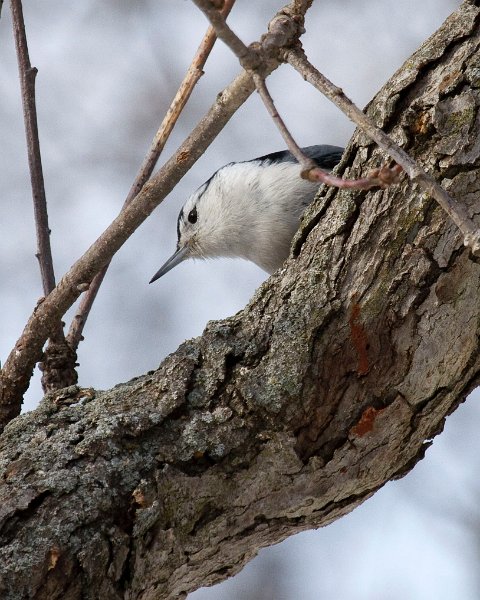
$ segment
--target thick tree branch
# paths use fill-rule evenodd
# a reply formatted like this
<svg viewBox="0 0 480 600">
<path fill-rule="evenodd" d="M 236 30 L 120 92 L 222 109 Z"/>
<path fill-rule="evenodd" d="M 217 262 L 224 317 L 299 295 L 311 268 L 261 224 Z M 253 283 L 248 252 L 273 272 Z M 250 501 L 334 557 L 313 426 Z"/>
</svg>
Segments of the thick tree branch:
<svg viewBox="0 0 480 600">
<path fill-rule="evenodd" d="M 212 584 L 234 573 L 261 548 L 302 530 L 328 524 L 365 501 L 388 480 L 403 476 L 420 460 L 445 421 L 480 378 L 480 265 L 471 259 L 458 231 L 435 202 L 404 180 L 399 186 L 367 193 L 326 188 L 305 217 L 291 260 L 265 283 L 244 311 L 224 321 L 210 323 L 201 338 L 186 342 L 155 371 L 104 393 L 73 387 L 47 396 L 38 409 L 11 422 L 0 437 L 0 595 L 8 600 L 19 597 L 175 600 L 200 586 Z M 472 219 L 480 214 L 480 143 L 478 67 L 480 9 L 466 2 L 381 91 L 369 108 L 394 139 L 407 139 L 410 154 L 426 162 L 449 191 L 462 198 Z M 363 133 L 357 132 L 343 159 L 342 168 L 352 172 L 377 165 L 380 152 Z"/>
<path fill-rule="evenodd" d="M 164 147 L 173 129 L 195 86 L 203 74 L 203 68 L 216 40 L 215 30 L 210 25 L 177 92 L 153 140 L 150 148 L 137 174 L 122 208 L 126 207 L 137 195 L 150 177 Z M 94 301 L 108 269 L 110 263 L 108 262 L 94 278 L 84 295 L 77 311 L 71 324 L 67 338 L 70 346 L 76 350 L 81 340 L 84 327 Z M 227 18 L 236 0 L 225 0 L 220 11 L 222 18 Z"/>
</svg>

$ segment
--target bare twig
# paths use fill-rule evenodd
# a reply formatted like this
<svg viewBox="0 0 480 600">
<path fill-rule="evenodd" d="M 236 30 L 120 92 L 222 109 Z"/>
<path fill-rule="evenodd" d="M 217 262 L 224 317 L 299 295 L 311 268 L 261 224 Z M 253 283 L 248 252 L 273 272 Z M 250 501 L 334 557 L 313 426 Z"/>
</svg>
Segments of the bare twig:
<svg viewBox="0 0 480 600">
<path fill-rule="evenodd" d="M 410 179 L 432 196 L 450 217 L 464 236 L 464 245 L 470 248 L 473 254 L 478 256 L 480 252 L 480 232 L 469 216 L 464 206 L 454 199 L 401 148 L 386 134 L 374 125 L 373 121 L 348 98 L 341 89 L 336 86 L 317 70 L 307 59 L 302 49 L 295 48 L 286 51 L 285 57 L 289 64 L 299 72 L 302 77 L 313 85 L 335 104 L 347 116 L 370 137 L 405 170 Z"/>
<path fill-rule="evenodd" d="M 135 198 L 151 175 L 163 149 L 175 125 L 195 86 L 203 73 L 203 68 L 216 40 L 215 29 L 210 25 L 179 88 L 153 140 L 150 148 L 135 178 L 124 203 L 122 210 Z M 110 264 L 108 262 L 95 277 L 83 297 L 70 326 L 67 339 L 71 347 L 76 350 L 83 337 L 83 330 L 90 311 Z M 225 0 L 220 13 L 223 19 L 227 18 L 236 0 Z"/>
<path fill-rule="evenodd" d="M 195 86 L 203 74 L 203 69 L 217 38 L 214 27 L 210 26 L 204 36 L 181 84 L 153 140 L 150 148 L 128 194 L 125 205 L 136 196 L 150 176 L 167 141 L 182 111 L 191 95 Z M 228 16 L 236 0 L 225 0 L 220 13 L 224 19 Z"/>
<path fill-rule="evenodd" d="M 23 15 L 22 4 L 21 0 L 11 0 L 11 6 L 13 26 L 20 80 L 24 119 L 27 143 L 27 149 L 33 199 L 37 239 L 37 257 L 40 266 L 44 295 L 48 295 L 55 286 L 55 281 L 50 241 L 50 234 L 39 140 L 35 96 L 35 81 L 37 69 L 32 67 L 30 62 Z"/>
<path fill-rule="evenodd" d="M 393 183 L 397 183 L 401 169 L 384 167 L 366 178 L 346 180 L 331 174 L 317 166 L 313 160 L 305 155 L 294 139 L 276 108 L 265 82 L 265 77 L 260 68 L 265 63 L 258 61 L 267 59 L 258 50 L 254 51 L 246 46 L 230 28 L 217 10 L 213 8 L 210 0 L 192 0 L 202 10 L 215 28 L 219 37 L 226 43 L 239 60 L 243 67 L 250 71 L 257 90 L 266 108 L 280 132 L 289 150 L 299 163 L 302 169 L 301 176 L 308 180 L 321 182 L 331 186 L 342 188 L 369 189 L 376 187 L 385 187 Z M 280 20 L 272 23 L 272 30 L 275 30 L 275 39 L 278 40 L 284 30 Z M 272 40 L 270 39 L 266 47 L 269 54 L 272 49 Z M 265 50 L 265 44 L 260 49 Z"/>
<path fill-rule="evenodd" d="M 370 118 L 357 107 L 346 96 L 343 91 L 332 83 L 309 63 L 301 47 L 285 49 L 284 57 L 304 78 L 315 86 L 398 163 L 392 168 L 385 167 L 377 171 L 371 176 L 357 180 L 345 181 L 318 168 L 307 157 L 303 157 L 300 149 L 293 139 L 275 108 L 273 101 L 266 87 L 264 74 L 255 71 L 266 62 L 260 51 L 247 48 L 228 26 L 209 0 L 192 0 L 196 5 L 205 13 L 221 38 L 237 56 L 244 67 L 250 69 L 257 88 L 272 117 L 279 128 L 290 150 L 304 168 L 302 176 L 309 179 L 321 181 L 339 187 L 368 189 L 378 186 L 382 187 L 397 182 L 402 167 L 413 181 L 432 196 L 452 219 L 464 236 L 464 243 L 475 255 L 480 255 L 480 231 L 470 218 L 465 208 L 454 199 L 386 134 L 374 125 Z"/>
<path fill-rule="evenodd" d="M 11 7 L 14 35 L 17 54 L 27 145 L 27 149 L 34 209 L 37 243 L 37 257 L 40 268 L 44 295 L 46 296 L 56 287 L 50 241 L 50 232 L 39 140 L 35 95 L 35 79 L 38 69 L 32 68 L 29 57 L 21 0 L 11 0 Z M 42 372 L 42 385 L 45 392 L 75 384 L 77 380 L 76 365 L 76 354 L 65 340 L 62 323 L 60 318 L 51 324 L 49 333 L 50 341 L 43 358 L 43 362 L 39 365 Z"/>
<path fill-rule="evenodd" d="M 35 309 L 14 348 L 8 357 L 1 372 L 0 385 L 0 427 L 20 413 L 22 395 L 28 386 L 33 367 L 41 355 L 43 345 L 54 322 L 60 319 L 90 283 L 95 275 L 113 256 L 136 229 L 152 212 L 205 151 L 233 115 L 255 89 L 252 79 L 247 72 L 242 72 L 217 98 L 210 110 L 180 147 L 151 180 L 146 183 L 133 202 L 126 207 L 96 241 L 72 267 L 47 297 Z M 291 38 L 287 38 L 286 45 L 293 43 L 303 31 L 303 17 L 312 0 L 294 0 L 281 10 L 284 28 L 291 31 Z M 266 68 L 269 73 L 278 66 L 279 62 L 271 59 Z M 269 33 L 263 38 L 268 41 Z M 293 23 L 287 24 L 289 18 Z"/>
<path fill-rule="evenodd" d="M 380 188 L 384 189 L 390 185 L 398 183 L 403 170 L 400 165 L 395 164 L 393 167 L 385 166 L 372 170 L 365 178 L 348 179 L 344 179 L 327 172 L 318 167 L 309 170 L 301 174 L 301 176 L 311 181 L 317 181 L 333 187 L 344 189 L 348 189 L 369 190 L 375 188 Z"/>
<path fill-rule="evenodd" d="M 192 0 L 196 5 L 205 15 L 215 30 L 217 37 L 223 41 L 235 54 L 243 67 L 247 70 L 253 70 L 259 66 L 262 62 L 261 56 L 250 47 L 246 46 L 243 42 L 226 23 L 225 19 L 221 12 L 211 0 Z"/>
<path fill-rule="evenodd" d="M 331 174 L 317 166 L 313 160 L 305 155 L 292 136 L 278 112 L 266 85 L 264 77 L 254 72 L 252 76 L 257 89 L 268 111 L 285 141 L 288 149 L 297 160 L 302 168 L 301 176 L 311 181 L 317 181 L 337 188 L 362 189 L 367 190 L 376 187 L 386 187 L 398 181 L 402 168 L 397 165 L 391 168 L 385 166 L 380 169 L 376 169 L 365 178 L 346 180 Z"/>
<path fill-rule="evenodd" d="M 278 112 L 266 85 L 264 77 L 254 72 L 252 76 L 257 90 L 263 102 L 285 141 L 288 149 L 295 158 L 296 158 L 303 170 L 309 170 L 317 167 L 316 163 L 305 155 L 292 136 Z"/>
</svg>

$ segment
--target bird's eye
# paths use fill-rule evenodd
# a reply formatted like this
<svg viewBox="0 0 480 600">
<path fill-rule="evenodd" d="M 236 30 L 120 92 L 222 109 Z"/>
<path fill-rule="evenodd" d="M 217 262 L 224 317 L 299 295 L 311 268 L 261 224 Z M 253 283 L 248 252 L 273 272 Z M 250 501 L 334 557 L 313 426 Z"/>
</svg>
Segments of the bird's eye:
<svg viewBox="0 0 480 600">
<path fill-rule="evenodd" d="M 196 207 L 194 207 L 189 213 L 187 218 L 188 220 L 191 224 L 195 224 L 197 221 L 198 216 L 197 213 Z"/>
</svg>

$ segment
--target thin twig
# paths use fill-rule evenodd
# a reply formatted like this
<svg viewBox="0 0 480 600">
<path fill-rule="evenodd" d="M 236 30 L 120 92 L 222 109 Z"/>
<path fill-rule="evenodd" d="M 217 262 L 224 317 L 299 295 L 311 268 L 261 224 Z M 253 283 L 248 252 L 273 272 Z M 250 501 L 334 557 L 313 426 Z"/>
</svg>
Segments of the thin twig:
<svg viewBox="0 0 480 600">
<path fill-rule="evenodd" d="M 372 170 L 365 178 L 344 179 L 327 172 L 318 167 L 313 168 L 301 174 L 302 176 L 311 181 L 317 181 L 333 187 L 345 189 L 369 190 L 375 188 L 385 188 L 393 184 L 398 183 L 403 170 L 400 165 L 396 164 L 391 167 L 386 165 Z"/>
<path fill-rule="evenodd" d="M 197 82 L 203 74 L 203 68 L 216 40 L 215 29 L 210 25 L 179 88 L 153 140 L 150 148 L 136 176 L 123 205 L 122 210 L 135 198 L 150 177 L 164 147 Z M 108 262 L 95 277 L 83 297 L 71 324 L 67 337 L 70 346 L 76 350 L 83 337 L 83 330 L 90 311 L 110 264 Z M 227 18 L 236 0 L 225 0 L 223 7 L 220 11 L 223 19 Z"/>
<path fill-rule="evenodd" d="M 393 167 L 383 167 L 372 171 L 367 177 L 358 179 L 343 179 L 332 174 L 318 167 L 312 159 L 305 155 L 292 136 L 278 112 L 266 85 L 264 77 L 254 72 L 252 75 L 256 88 L 273 120 L 283 137 L 288 149 L 300 164 L 302 171 L 300 176 L 311 181 L 317 181 L 335 187 L 341 188 L 369 190 L 375 187 L 380 187 L 384 188 L 394 183 L 398 182 L 402 169 L 398 164 Z"/>
<path fill-rule="evenodd" d="M 255 62 L 250 55 L 251 49 L 247 48 L 226 23 L 222 18 L 218 11 L 212 8 L 210 0 L 193 0 L 196 5 L 200 7 L 217 31 L 217 36 L 221 35 L 223 40 L 237 57 L 243 66 L 250 71 L 257 90 L 266 108 L 280 132 L 290 152 L 297 160 L 301 167 L 301 177 L 310 180 L 341 188 L 360 189 L 368 190 L 374 187 L 384 187 L 398 182 L 401 169 L 396 166 L 392 168 L 386 167 L 377 170 L 366 178 L 345 180 L 322 169 L 310 158 L 306 156 L 291 134 L 282 118 L 276 109 L 275 104 L 268 90 L 263 73 L 259 72 L 262 65 L 258 60 L 262 56 L 258 49 L 254 52 Z M 272 49 L 272 37 L 276 40 L 283 39 L 284 30 L 280 19 L 271 24 L 271 28 L 275 33 L 275 37 L 272 35 L 266 46 L 269 54 Z M 264 43 L 262 50 L 266 47 Z"/>
<path fill-rule="evenodd" d="M 464 237 L 464 245 L 470 248 L 473 254 L 478 256 L 480 252 L 480 234 L 479 230 L 468 214 L 464 206 L 452 197 L 401 148 L 386 134 L 380 129 L 376 127 L 372 120 L 353 103 L 343 92 L 316 69 L 307 59 L 303 50 L 297 48 L 285 51 L 285 57 L 289 64 L 298 71 L 301 76 L 319 90 L 329 99 L 372 139 L 403 168 L 412 181 L 418 185 L 436 200 L 457 226 Z"/>
<path fill-rule="evenodd" d="M 50 234 L 39 140 L 35 96 L 35 81 L 37 69 L 32 67 L 30 62 L 23 15 L 22 4 L 21 0 L 11 0 L 11 10 L 20 81 L 27 146 L 28 158 L 32 190 L 37 240 L 37 257 L 40 266 L 43 289 L 45 297 L 55 286 L 55 281 L 50 241 Z"/>
<path fill-rule="evenodd" d="M 302 171 L 316 168 L 316 163 L 304 154 L 290 133 L 283 120 L 276 108 L 273 100 L 269 92 L 265 82 L 265 78 L 257 73 L 253 73 L 252 76 L 257 90 L 264 104 L 284 139 L 288 149 L 297 160 L 302 168 Z"/>
<path fill-rule="evenodd" d="M 33 200 L 37 242 L 37 257 L 40 268 L 44 296 L 48 295 L 55 287 L 55 280 L 51 248 L 49 223 L 38 132 L 35 93 L 35 81 L 37 69 L 32 67 L 30 62 L 21 0 L 11 0 L 12 19 L 19 71 L 29 166 Z M 76 363 L 76 354 L 64 337 L 63 324 L 59 318 L 51 324 L 49 335 L 50 340 L 39 366 L 42 372 L 42 385 L 44 393 L 70 385 L 77 382 Z"/>
<path fill-rule="evenodd" d="M 127 196 L 125 205 L 136 196 L 151 175 L 161 153 L 173 129 L 195 86 L 203 74 L 203 68 L 212 50 L 217 38 L 214 27 L 210 26 L 204 36 L 181 84 L 153 140 L 150 148 Z M 236 0 L 225 0 L 220 13 L 224 19 L 228 16 Z"/>
<path fill-rule="evenodd" d="M 175 153 L 144 186 L 133 202 L 129 204 L 64 276 L 53 291 L 35 308 L 15 346 L 4 364 L 0 379 L 0 427 L 20 413 L 22 395 L 28 387 L 33 367 L 41 355 L 43 345 L 49 334 L 52 324 L 60 319 L 90 283 L 95 275 L 113 256 L 136 229 L 152 212 L 205 151 L 233 115 L 254 91 L 255 87 L 249 74 L 244 71 L 219 95 L 209 111 Z M 304 14 L 311 4 L 311 0 L 294 0 L 280 11 L 284 18 L 284 23 L 292 33 L 292 37 L 286 41 L 287 45 L 293 43 L 302 32 Z M 270 60 L 266 70 L 270 72 L 279 66 L 280 61 Z M 285 21 L 289 18 L 293 21 L 289 26 Z M 268 41 L 269 34 L 263 37 Z"/>
<path fill-rule="evenodd" d="M 215 6 L 211 0 L 192 0 L 196 5 L 205 15 L 215 30 L 217 37 L 223 41 L 235 54 L 243 67 L 247 70 L 252 70 L 258 67 L 261 62 L 260 56 L 251 48 L 245 45 L 243 42 L 226 23 L 225 19 L 221 12 Z"/>
<path fill-rule="evenodd" d="M 373 170 L 366 178 L 352 179 L 343 179 L 332 174 L 318 167 L 316 163 L 303 152 L 294 139 L 276 108 L 273 99 L 268 90 L 264 77 L 254 72 L 252 76 L 255 83 L 256 88 L 273 120 L 280 132 L 290 152 L 297 160 L 301 167 L 301 177 L 313 181 L 326 184 L 330 186 L 346 189 L 357 189 L 368 190 L 377 187 L 384 188 L 394 183 L 398 183 L 402 168 L 398 165 L 391 167 L 386 166 Z"/>
</svg>

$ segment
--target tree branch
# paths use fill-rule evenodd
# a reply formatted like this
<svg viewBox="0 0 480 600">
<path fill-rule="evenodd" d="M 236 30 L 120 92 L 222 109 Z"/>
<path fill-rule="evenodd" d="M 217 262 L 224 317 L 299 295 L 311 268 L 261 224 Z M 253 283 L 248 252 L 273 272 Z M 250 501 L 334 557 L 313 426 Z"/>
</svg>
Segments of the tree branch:
<svg viewBox="0 0 480 600">
<path fill-rule="evenodd" d="M 304 219 L 294 257 L 262 286 L 245 310 L 224 321 L 209 323 L 202 337 L 186 342 L 155 371 L 103 393 L 73 387 L 48 395 L 38 409 L 11 421 L 0 437 L 0 593 L 6 598 L 77 598 L 83 595 L 104 600 L 178 600 L 194 589 L 220 581 L 238 571 L 263 546 L 275 543 L 294 533 L 333 522 L 370 497 L 389 480 L 404 476 L 422 457 L 450 414 L 480 380 L 480 266 L 463 246 L 459 231 L 434 201 L 405 183 L 369 194 L 325 188 Z M 480 216 L 480 173 L 478 59 L 480 8 L 465 2 L 379 94 L 370 107 L 395 137 L 408 136 L 413 156 L 420 153 L 454 194 L 463 198 L 470 214 Z M 358 130 L 341 163 L 351 170 L 376 166 L 379 153 L 363 133 Z M 419 123 L 428 133 L 418 135 Z M 254 87 L 245 74 L 243 82 Z"/>
<path fill-rule="evenodd" d="M 402 169 L 397 165 L 391 168 L 385 167 L 375 169 L 366 178 L 352 179 L 343 179 L 331 174 L 317 166 L 316 162 L 306 156 L 298 145 L 289 131 L 277 110 L 266 85 L 264 77 L 254 72 L 252 76 L 257 89 L 269 113 L 280 132 L 291 154 L 296 158 L 302 169 L 301 176 L 302 177 L 311 181 L 316 181 L 332 186 L 344 189 L 358 189 L 369 190 L 376 187 L 384 188 L 394 183 L 398 183 Z"/>
<path fill-rule="evenodd" d="M 44 296 L 48 295 L 55 286 L 55 280 L 50 241 L 50 233 L 39 140 L 35 95 L 35 81 L 37 69 L 32 67 L 30 62 L 23 15 L 22 4 L 21 0 L 11 0 L 12 20 L 19 72 L 27 146 L 27 150 L 33 199 L 38 249 L 37 256 L 40 267 Z"/>
<path fill-rule="evenodd" d="M 216 40 L 215 30 L 210 25 L 179 88 L 153 140 L 150 148 L 137 174 L 125 201 L 122 210 L 135 198 L 150 177 L 164 147 L 173 129 L 195 86 L 203 73 L 203 68 Z M 109 262 L 94 278 L 88 289 L 85 293 L 71 324 L 67 338 L 70 346 L 76 350 L 81 340 L 84 327 L 90 311 L 110 264 Z M 225 0 L 220 12 L 223 18 L 227 18 L 236 0 Z"/>
<path fill-rule="evenodd" d="M 27 145 L 27 149 L 33 200 L 37 242 L 37 257 L 40 268 L 44 295 L 46 296 L 55 288 L 55 279 L 50 241 L 50 232 L 39 140 L 35 95 L 35 80 L 38 69 L 32 68 L 29 57 L 21 0 L 11 0 L 12 19 L 19 71 Z M 43 356 L 43 362 L 39 365 L 42 372 L 42 384 L 44 393 L 77 383 L 76 362 L 76 353 L 65 339 L 61 317 L 53 322 L 49 332 L 50 342 Z"/>
<path fill-rule="evenodd" d="M 8 357 L 1 372 L 0 391 L 0 425 L 4 425 L 20 412 L 22 396 L 27 388 L 33 368 L 41 355 L 41 349 L 55 323 L 88 287 L 96 273 L 102 269 L 139 225 L 145 220 L 202 154 L 236 111 L 250 95 L 254 89 L 254 85 L 248 73 L 242 72 L 218 97 L 211 109 L 176 152 L 150 181 L 146 183 L 133 202 L 126 207 L 98 239 L 72 267 L 55 288 L 36 308 L 14 348 Z M 283 22 L 291 21 L 292 43 L 303 31 L 303 15 L 310 5 L 308 1 L 294 0 L 281 11 Z M 271 59 L 266 69 L 274 70 L 280 62 Z M 269 34 L 265 34 L 265 39 L 269 40 Z"/>
<path fill-rule="evenodd" d="M 247 70 L 253 70 L 262 63 L 262 58 L 250 47 L 246 46 L 243 42 L 226 23 L 225 19 L 220 10 L 214 4 L 211 0 L 192 0 L 196 5 L 205 15 L 214 29 L 218 38 L 220 39 L 232 50 L 239 60 L 243 68 Z"/>
</svg>

